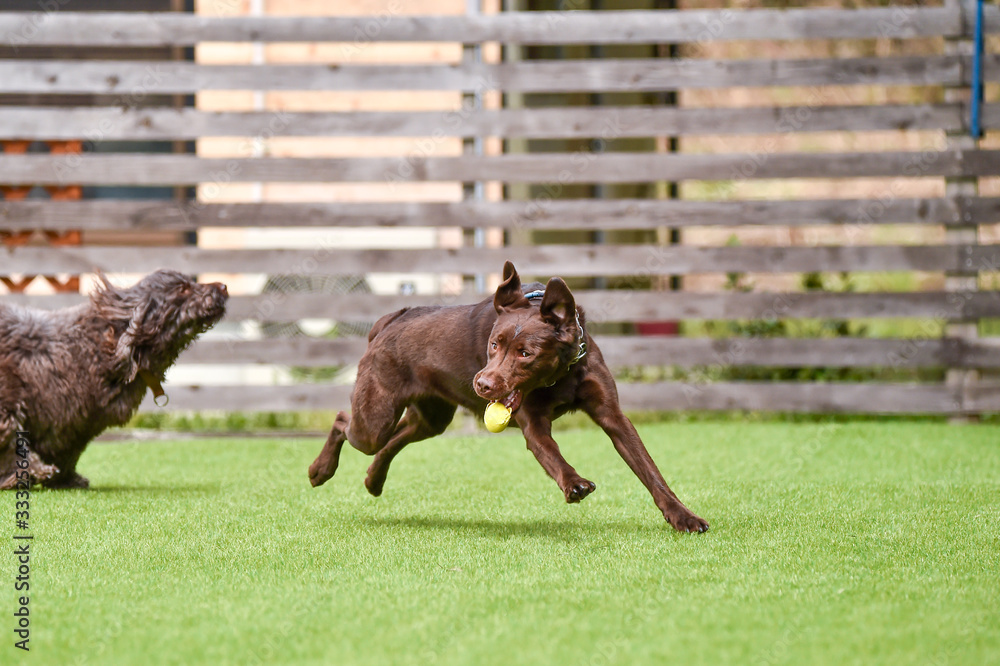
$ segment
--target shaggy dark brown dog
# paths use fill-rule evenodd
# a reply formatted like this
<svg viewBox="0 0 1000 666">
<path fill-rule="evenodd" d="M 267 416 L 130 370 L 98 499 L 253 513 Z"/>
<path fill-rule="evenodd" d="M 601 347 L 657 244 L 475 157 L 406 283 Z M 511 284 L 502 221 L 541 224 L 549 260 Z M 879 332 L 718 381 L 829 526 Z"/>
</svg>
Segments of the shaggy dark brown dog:
<svg viewBox="0 0 1000 666">
<path fill-rule="evenodd" d="M 103 286 L 91 295 L 89 303 L 57 311 L 26 309 L 0 303 L 0 489 L 10 489 L 27 480 L 28 484 L 41 483 L 47 487 L 88 487 L 88 480 L 76 472 L 77 461 L 89 442 L 108 427 L 125 424 L 138 407 L 148 387 L 161 396 L 164 373 L 191 342 L 221 319 L 229 295 L 225 284 L 199 284 L 175 271 L 159 270 L 128 289 L 115 288 L 102 274 Z M 18 466 L 18 432 L 26 432 L 28 468 L 26 477 Z"/>
</svg>

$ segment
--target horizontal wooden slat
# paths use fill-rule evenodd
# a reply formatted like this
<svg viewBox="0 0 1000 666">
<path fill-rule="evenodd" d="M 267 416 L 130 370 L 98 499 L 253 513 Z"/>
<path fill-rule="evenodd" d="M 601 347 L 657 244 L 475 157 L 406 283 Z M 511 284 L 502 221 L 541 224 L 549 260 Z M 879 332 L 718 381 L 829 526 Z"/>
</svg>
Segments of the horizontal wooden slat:
<svg viewBox="0 0 1000 666">
<path fill-rule="evenodd" d="M 699 383 L 664 382 L 653 384 L 619 384 L 619 392 L 623 406 L 634 409 L 701 410 L 749 410 L 795 412 L 902 414 L 922 413 L 957 413 L 963 411 L 961 393 L 946 386 L 930 385 L 856 383 L 800 383 L 758 382 Z M 1000 408 L 1000 395 L 991 401 L 991 409 Z"/>
<path fill-rule="evenodd" d="M 748 178 L 833 178 L 967 176 L 1000 175 L 1000 150 L 955 150 L 935 152 L 716 154 L 622 153 L 510 154 L 497 156 L 342 158 L 200 158 L 196 156 L 162 154 L 0 155 L 0 183 L 15 185 L 120 185 L 127 186 L 174 185 L 219 182 L 409 182 L 495 180 L 509 182 L 610 183 L 667 180 L 724 180 Z"/>
<path fill-rule="evenodd" d="M 498 90 L 529 92 L 660 91 L 667 89 L 703 89 L 740 86 L 903 85 L 957 85 L 967 81 L 971 58 L 950 55 L 778 60 L 621 59 L 514 62 L 495 64 L 469 62 L 453 65 L 203 65 L 187 62 L 130 62 L 50 60 L 0 60 L 0 93 L 77 93 L 121 95 L 124 102 L 139 95 L 180 93 L 191 94 L 208 90 L 436 90 L 475 91 Z M 984 56 L 984 78 L 994 82 L 1000 74 L 1000 53 Z"/>
<path fill-rule="evenodd" d="M 212 136 L 350 136 L 455 137 L 485 136 L 539 138 L 573 138 L 592 137 L 619 138 L 669 135 L 772 134 L 795 132 L 913 130 L 938 129 L 957 132 L 967 127 L 963 104 L 952 104 L 718 108 L 597 107 L 414 112 L 215 112 L 190 108 L 54 107 L 0 107 L 0 139 L 60 140 L 85 138 L 95 142 L 117 140 L 190 140 Z M 982 112 L 987 129 L 1000 123 L 1000 104 L 986 104 Z"/>
<path fill-rule="evenodd" d="M 611 367 L 658 365 L 726 367 L 731 366 L 762 366 L 788 368 L 809 367 L 888 367 L 892 368 L 939 367 L 1000 368 L 1000 338 L 969 340 L 958 338 L 877 339 L 857 338 L 804 339 L 800 338 L 737 338 L 721 339 L 627 336 L 604 336 L 596 339 L 606 360 Z"/>
<path fill-rule="evenodd" d="M 1000 384 L 993 382 L 979 383 L 966 387 L 962 402 L 962 408 L 966 413 L 977 414 L 984 412 L 996 412 L 1000 410 Z"/>
<path fill-rule="evenodd" d="M 99 269 L 106 272 L 145 272 L 158 267 L 171 268 L 189 273 L 304 273 L 339 275 L 382 273 L 448 272 L 470 274 L 481 272 L 484 266 L 500 268 L 508 260 L 539 273 L 569 277 L 599 275 L 630 275 L 640 271 L 646 274 L 667 275 L 740 271 L 763 273 L 827 271 L 885 271 L 894 270 L 955 271 L 968 269 L 997 270 L 1000 266 L 1000 245 L 891 246 L 856 246 L 778 247 L 769 246 L 719 247 L 628 245 L 546 245 L 526 247 L 398 250 L 329 249 L 293 250 L 220 250 L 189 247 L 130 248 L 85 246 L 41 247 L 30 246 L 1 249 L 3 271 L 14 273 L 86 273 Z"/>
<path fill-rule="evenodd" d="M 14 45 L 135 46 L 185 46 L 207 41 L 324 42 L 472 42 L 491 41 L 538 44 L 695 42 L 707 40 L 750 40 L 908 38 L 939 35 L 955 37 L 962 34 L 961 14 L 954 8 L 894 7 L 856 10 L 835 9 L 634 11 L 568 12 L 505 12 L 497 15 L 443 16 L 405 16 L 386 11 L 376 16 L 329 17 L 218 17 L 163 13 L 18 13 L 0 13 L 0 32 Z M 995 33 L 1000 27 L 995 6 L 986 5 L 987 30 Z"/>
<path fill-rule="evenodd" d="M 252 340 L 233 339 L 229 340 L 201 339 L 183 353 L 178 362 L 185 364 L 250 364 L 283 365 L 309 367 L 326 367 L 356 363 L 367 348 L 367 337 L 356 336 L 333 339 L 317 339 L 305 337 Z"/>
<path fill-rule="evenodd" d="M 736 382 L 704 383 L 661 382 L 647 384 L 619 383 L 618 388 L 622 406 L 627 409 L 674 410 L 749 410 L 795 412 L 910 414 L 948 414 L 968 412 L 1000 411 L 1000 386 L 987 384 L 967 388 L 964 392 L 940 385 L 903 384 Z M 336 410 L 349 408 L 351 387 L 325 384 L 285 386 L 170 386 L 164 386 L 171 400 L 165 411 L 202 411 L 206 410 L 249 411 Z M 148 395 L 139 409 L 144 412 L 164 411 L 153 405 L 152 396 Z"/>
<path fill-rule="evenodd" d="M 274 203 L 206 203 L 195 201 L 182 203 L 166 200 L 0 201 L 0 227 L 20 229 L 74 229 L 130 231 L 194 231 L 201 227 L 403 227 L 414 226 L 447 227 L 493 226 L 514 229 L 584 229 L 591 228 L 640 229 L 660 226 L 852 224 L 862 226 L 880 224 L 985 224 L 1000 219 L 1000 197 L 957 197 L 953 198 L 850 199 L 765 201 L 710 201 L 637 199 L 468 202 Z"/>
<path fill-rule="evenodd" d="M 753 338 L 714 339 L 659 336 L 597 336 L 596 340 L 608 365 L 614 368 L 649 365 L 701 366 L 840 367 L 946 367 L 1000 368 L 1000 338 L 965 341 L 959 338 L 931 339 L 881 339 L 847 338 L 813 339 Z M 310 367 L 332 366 L 357 363 L 367 346 L 366 337 L 353 337 L 332 340 L 301 338 L 246 340 L 200 340 L 177 361 L 183 364 L 271 364 Z"/>
<path fill-rule="evenodd" d="M 276 412 L 349 409 L 352 386 L 347 385 L 311 384 L 272 386 L 231 385 L 222 386 L 206 386 L 172 385 L 168 383 L 163 385 L 169 401 L 165 408 L 160 408 L 153 403 L 152 395 L 148 393 L 139 408 L 139 412 L 154 413 L 181 411 L 205 411 L 250 412 L 259 411 Z"/>
<path fill-rule="evenodd" d="M 684 320 L 691 319 L 868 318 L 931 318 L 942 321 L 974 320 L 989 317 L 1000 317 L 1000 292 L 826 293 L 702 293 L 641 291 L 625 289 L 582 290 L 575 293 L 578 303 L 586 308 L 588 319 L 595 322 Z M 235 296 L 229 300 L 227 321 L 288 321 L 313 318 L 326 318 L 345 321 L 374 321 L 386 313 L 408 306 L 470 303 L 479 300 L 474 296 L 380 295 L 364 294 L 327 295 L 289 294 L 277 300 L 272 296 Z M 34 296 L 10 294 L 2 296 L 5 302 L 50 309 L 72 305 L 83 301 L 79 295 Z M 522 279 L 532 277 L 522 265 Z"/>
</svg>

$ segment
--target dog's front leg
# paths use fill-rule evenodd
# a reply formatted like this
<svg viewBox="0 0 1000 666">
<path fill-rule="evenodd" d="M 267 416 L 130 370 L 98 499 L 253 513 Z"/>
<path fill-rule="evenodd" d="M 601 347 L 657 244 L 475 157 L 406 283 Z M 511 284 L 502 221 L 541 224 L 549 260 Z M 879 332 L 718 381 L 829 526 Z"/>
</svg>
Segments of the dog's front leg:
<svg viewBox="0 0 1000 666">
<path fill-rule="evenodd" d="M 548 474 L 555 480 L 564 494 L 567 503 L 578 503 L 596 489 L 596 484 L 580 476 L 572 466 L 562 457 L 557 444 L 551 435 L 551 421 L 546 418 L 526 416 L 522 417 L 519 412 L 516 419 L 525 437 L 528 448 Z"/>
<path fill-rule="evenodd" d="M 683 532 L 703 532 L 708 530 L 709 524 L 689 510 L 669 488 L 641 440 L 634 426 L 615 403 L 601 402 L 592 404 L 587 409 L 589 415 L 606 433 L 611 439 L 617 451 L 647 489 L 668 522 L 676 529 Z"/>
</svg>

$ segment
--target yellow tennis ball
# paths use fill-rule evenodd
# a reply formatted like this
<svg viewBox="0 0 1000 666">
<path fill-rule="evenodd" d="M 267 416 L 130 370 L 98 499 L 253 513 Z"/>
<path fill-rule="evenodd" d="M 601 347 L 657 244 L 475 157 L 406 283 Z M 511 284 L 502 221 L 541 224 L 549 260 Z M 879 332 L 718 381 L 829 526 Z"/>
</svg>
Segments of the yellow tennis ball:
<svg viewBox="0 0 1000 666">
<path fill-rule="evenodd" d="M 506 428 L 511 416 L 511 410 L 504 405 L 498 402 L 493 402 L 488 405 L 484 414 L 484 421 L 487 428 L 490 432 L 495 433 L 501 432 Z"/>
</svg>

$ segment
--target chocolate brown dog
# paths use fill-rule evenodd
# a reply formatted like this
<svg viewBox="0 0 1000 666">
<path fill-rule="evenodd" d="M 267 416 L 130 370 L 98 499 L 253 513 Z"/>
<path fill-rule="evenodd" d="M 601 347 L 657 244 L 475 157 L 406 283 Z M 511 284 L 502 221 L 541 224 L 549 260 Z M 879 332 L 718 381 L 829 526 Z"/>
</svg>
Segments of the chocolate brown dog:
<svg viewBox="0 0 1000 666">
<path fill-rule="evenodd" d="M 391 460 L 408 444 L 443 433 L 460 404 L 482 418 L 488 402 L 501 401 L 510 409 L 534 456 L 562 490 L 567 502 L 578 502 L 595 490 L 595 484 L 579 475 L 563 458 L 551 434 L 551 421 L 570 411 L 583 410 L 608 434 L 618 452 L 651 494 L 658 508 L 675 529 L 685 532 L 705 532 L 709 524 L 690 511 L 668 487 L 634 428 L 620 408 L 615 381 L 585 328 L 585 317 L 564 281 L 554 277 L 545 286 L 535 283 L 522 287 L 513 263 L 505 263 L 502 283 L 493 298 L 468 306 L 407 308 L 380 318 L 370 333 L 368 348 L 360 362 L 352 400 L 352 413 L 339 412 L 323 449 L 308 470 L 312 486 L 320 486 L 334 475 L 345 439 L 366 455 L 376 455 L 364 482 L 371 495 L 380 496 Z"/>
</svg>

